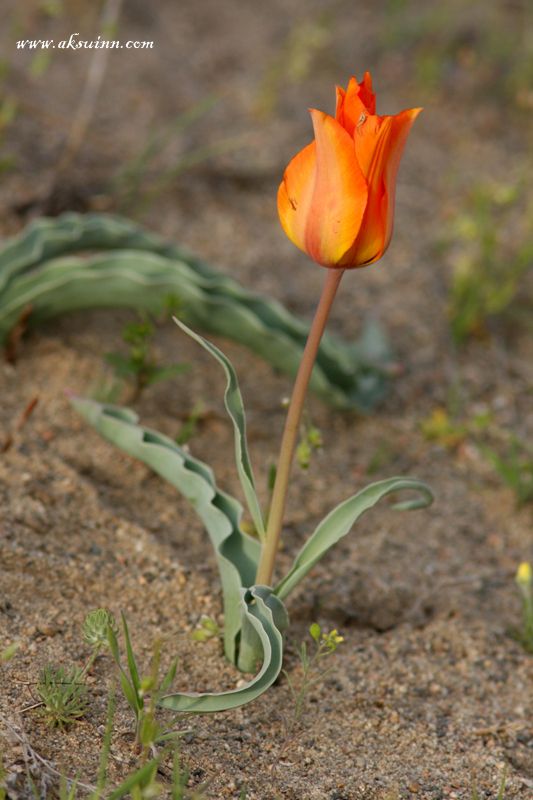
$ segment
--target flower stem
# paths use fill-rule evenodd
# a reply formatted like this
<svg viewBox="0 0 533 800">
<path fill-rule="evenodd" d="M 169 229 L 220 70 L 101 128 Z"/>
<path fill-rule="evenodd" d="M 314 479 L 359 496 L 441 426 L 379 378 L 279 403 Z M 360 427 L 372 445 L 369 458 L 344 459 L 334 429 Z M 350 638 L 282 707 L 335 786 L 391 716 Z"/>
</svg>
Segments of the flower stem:
<svg viewBox="0 0 533 800">
<path fill-rule="evenodd" d="M 283 432 L 265 539 L 258 568 L 256 579 L 256 584 L 271 585 L 275 559 L 278 548 L 286 502 L 291 467 L 299 430 L 300 421 L 307 389 L 320 343 L 338 286 L 345 270 L 329 268 L 320 298 L 310 330 L 296 378 Z"/>
</svg>

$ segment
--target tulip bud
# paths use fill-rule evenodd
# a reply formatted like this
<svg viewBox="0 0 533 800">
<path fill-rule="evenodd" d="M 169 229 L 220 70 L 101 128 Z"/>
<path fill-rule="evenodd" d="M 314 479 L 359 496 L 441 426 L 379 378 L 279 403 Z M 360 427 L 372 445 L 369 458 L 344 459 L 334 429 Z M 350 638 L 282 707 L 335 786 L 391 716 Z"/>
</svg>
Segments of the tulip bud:
<svg viewBox="0 0 533 800">
<path fill-rule="evenodd" d="M 325 267 L 342 269 L 365 266 L 379 259 L 387 249 L 392 235 L 396 178 L 401 156 L 411 126 L 421 109 L 409 109 L 392 116 L 375 115 L 375 100 L 370 75 L 367 71 L 361 84 L 352 76 L 346 90 L 338 87 L 336 118 L 315 109 L 310 110 L 315 134 L 314 141 L 297 154 L 288 165 L 278 192 L 278 208 L 281 224 L 289 239 L 315 261 Z"/>
</svg>

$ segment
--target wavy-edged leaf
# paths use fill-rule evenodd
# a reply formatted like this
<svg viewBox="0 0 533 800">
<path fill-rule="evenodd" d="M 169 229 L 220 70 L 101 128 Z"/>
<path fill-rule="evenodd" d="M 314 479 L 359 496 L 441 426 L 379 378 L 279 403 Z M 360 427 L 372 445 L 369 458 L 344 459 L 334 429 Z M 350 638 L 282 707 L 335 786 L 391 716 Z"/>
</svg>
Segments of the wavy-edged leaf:
<svg viewBox="0 0 533 800">
<path fill-rule="evenodd" d="M 32 223 L 19 236 L 7 241 L 0 251 L 0 341 L 5 339 L 27 309 L 31 307 L 30 325 L 70 310 L 95 307 L 129 307 L 158 313 L 168 295 L 178 296 L 187 312 L 187 322 L 211 333 L 226 336 L 244 344 L 278 369 L 294 374 L 300 362 L 308 331 L 308 324 L 289 313 L 280 303 L 247 290 L 230 277 L 223 275 L 182 249 L 144 230 L 131 221 L 110 215 L 68 213 L 53 219 L 42 218 Z M 364 335 L 359 343 L 347 344 L 326 333 L 322 339 L 310 387 L 334 406 L 368 411 L 386 392 L 390 355 L 386 348 L 375 350 Z M 93 254 L 88 257 L 73 255 L 85 251 Z M 94 255 L 95 251 L 108 251 L 103 255 Z"/>
<path fill-rule="evenodd" d="M 232 422 L 234 431 L 235 455 L 236 464 L 240 480 L 249 510 L 259 537 L 264 542 L 265 530 L 263 517 L 256 491 L 254 477 L 248 451 L 246 432 L 246 421 L 242 397 L 236 373 L 230 361 L 221 350 L 191 329 L 178 319 L 173 318 L 177 325 L 188 335 L 202 346 L 223 368 L 227 381 L 224 396 L 225 407 Z"/>
<path fill-rule="evenodd" d="M 268 587 L 254 586 L 249 589 L 241 589 L 241 600 L 243 617 L 253 628 L 259 638 L 263 653 L 263 661 L 261 669 L 253 679 L 240 688 L 218 693 L 178 693 L 166 696 L 159 701 L 160 705 L 175 711 L 191 713 L 213 713 L 238 707 L 254 700 L 271 686 L 281 671 L 283 652 L 282 630 L 278 626 L 280 617 L 286 616 L 283 604 L 272 593 Z"/>
<path fill-rule="evenodd" d="M 360 516 L 389 494 L 406 490 L 417 491 L 417 497 L 396 504 L 392 507 L 401 510 L 412 510 L 426 507 L 433 502 L 433 495 L 429 486 L 417 479 L 394 477 L 370 485 L 334 508 L 322 521 L 300 551 L 287 575 L 277 585 L 274 591 L 277 596 L 284 599 L 307 574 L 329 549 L 348 533 Z"/>
<path fill-rule="evenodd" d="M 217 487 L 212 470 L 205 464 L 187 453 L 170 438 L 137 424 L 138 416 L 128 409 L 75 397 L 70 399 L 74 408 L 105 438 L 127 453 L 139 459 L 168 481 L 186 497 L 200 517 L 208 533 L 213 546 L 222 582 L 224 602 L 224 643 L 226 656 L 234 664 L 238 660 L 238 638 L 241 627 L 241 587 L 253 585 L 260 552 L 260 543 L 246 534 L 239 528 L 243 509 L 237 500 Z"/>
</svg>

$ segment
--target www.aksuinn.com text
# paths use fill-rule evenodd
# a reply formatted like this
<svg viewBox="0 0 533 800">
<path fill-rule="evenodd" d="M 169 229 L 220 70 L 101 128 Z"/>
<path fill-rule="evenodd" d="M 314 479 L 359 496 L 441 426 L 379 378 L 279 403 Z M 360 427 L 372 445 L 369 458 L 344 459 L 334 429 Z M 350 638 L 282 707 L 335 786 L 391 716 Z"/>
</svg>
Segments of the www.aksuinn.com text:
<svg viewBox="0 0 533 800">
<path fill-rule="evenodd" d="M 17 40 L 17 49 L 65 49 L 63 50 L 73 49 L 152 49 L 154 45 L 154 41 L 139 41 L 129 40 L 125 42 L 118 40 L 111 40 L 105 39 L 99 36 L 95 39 L 91 40 L 80 39 L 80 33 L 72 33 L 68 39 L 55 40 L 51 39 Z"/>
</svg>

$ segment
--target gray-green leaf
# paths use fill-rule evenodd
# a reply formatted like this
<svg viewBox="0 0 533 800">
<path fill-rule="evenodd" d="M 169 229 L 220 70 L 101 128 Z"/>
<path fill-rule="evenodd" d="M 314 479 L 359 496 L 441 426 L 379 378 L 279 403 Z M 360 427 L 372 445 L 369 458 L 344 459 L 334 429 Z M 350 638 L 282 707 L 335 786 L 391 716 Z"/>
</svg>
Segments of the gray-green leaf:
<svg viewBox="0 0 533 800">
<path fill-rule="evenodd" d="M 294 375 L 300 362 L 308 331 L 308 324 L 288 312 L 279 302 L 247 290 L 230 277 L 222 274 L 178 247 L 144 230 L 131 221 L 110 215 L 68 213 L 53 219 L 42 218 L 31 223 L 20 235 L 6 242 L 0 252 L 0 342 L 4 340 L 25 313 L 31 312 L 28 321 L 31 325 L 65 312 L 94 307 L 127 307 L 159 314 L 168 297 L 175 297 L 182 314 L 187 313 L 187 323 L 212 333 L 228 337 L 244 344 L 278 369 Z M 335 406 L 369 411 L 386 393 L 391 353 L 374 328 L 366 327 L 360 342 L 348 344 L 326 333 L 321 343 L 310 387 Z"/>
<path fill-rule="evenodd" d="M 340 504 L 327 515 L 301 549 L 288 573 L 275 588 L 275 594 L 284 600 L 287 596 L 331 547 L 348 534 L 359 517 L 386 496 L 392 493 L 407 490 L 416 491 L 418 496 L 392 506 L 399 510 L 412 510 L 425 507 L 432 503 L 433 495 L 429 487 L 424 483 L 416 479 L 396 477 L 372 484 Z"/>
<path fill-rule="evenodd" d="M 173 318 L 177 325 L 186 333 L 203 347 L 222 366 L 225 373 L 227 382 L 224 397 L 225 406 L 233 424 L 234 432 L 235 454 L 236 464 L 240 480 L 249 510 L 259 537 L 263 542 L 265 534 L 263 517 L 256 491 L 254 477 L 248 451 L 246 435 L 246 423 L 243 402 L 236 373 L 229 359 L 217 347 L 188 327 L 178 319 Z"/>
<path fill-rule="evenodd" d="M 283 650 L 282 632 L 276 623 L 276 617 L 285 615 L 283 604 L 271 592 L 267 587 L 254 586 L 247 590 L 242 588 L 241 593 L 242 612 L 245 620 L 251 624 L 260 640 L 263 652 L 263 664 L 258 674 L 241 688 L 218 693 L 176 693 L 162 698 L 158 704 L 176 711 L 191 713 L 210 713 L 232 709 L 250 702 L 255 699 L 273 684 L 281 670 Z M 273 610 L 267 602 L 277 604 Z"/>
<path fill-rule="evenodd" d="M 237 500 L 217 487 L 212 470 L 205 464 L 180 448 L 171 438 L 137 424 L 137 415 L 128 409 L 75 397 L 71 399 L 72 405 L 101 435 L 127 453 L 139 459 L 168 481 L 188 499 L 200 517 L 208 533 L 215 552 L 222 583 L 224 602 L 224 642 L 226 655 L 231 662 L 236 664 L 238 656 L 238 638 L 241 627 L 241 587 L 253 586 L 260 550 L 259 542 L 245 534 L 239 527 L 243 509 Z"/>
</svg>

